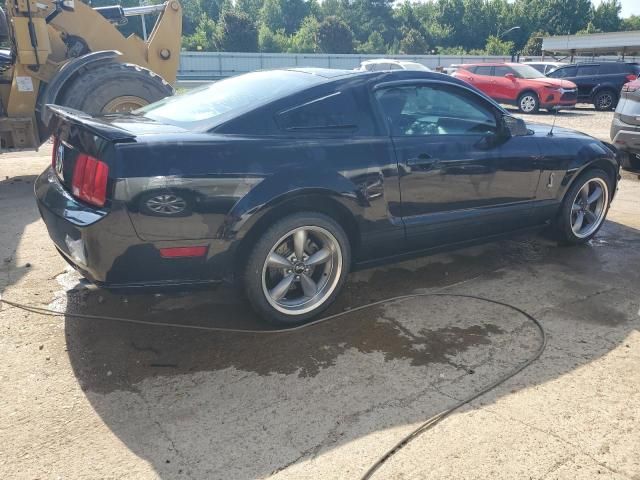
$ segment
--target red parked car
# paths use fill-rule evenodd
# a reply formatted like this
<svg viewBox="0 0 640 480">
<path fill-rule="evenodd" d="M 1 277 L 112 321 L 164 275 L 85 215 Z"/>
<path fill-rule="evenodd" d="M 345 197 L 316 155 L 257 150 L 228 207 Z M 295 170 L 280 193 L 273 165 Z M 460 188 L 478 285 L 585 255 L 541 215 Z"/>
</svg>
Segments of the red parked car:
<svg viewBox="0 0 640 480">
<path fill-rule="evenodd" d="M 498 102 L 517 106 L 522 113 L 536 113 L 541 107 L 549 110 L 575 107 L 577 100 L 577 86 L 570 81 L 559 79 L 549 78 L 530 66 L 516 63 L 485 63 L 481 64 L 465 64 L 460 66 L 453 76 L 468 82 Z"/>
</svg>

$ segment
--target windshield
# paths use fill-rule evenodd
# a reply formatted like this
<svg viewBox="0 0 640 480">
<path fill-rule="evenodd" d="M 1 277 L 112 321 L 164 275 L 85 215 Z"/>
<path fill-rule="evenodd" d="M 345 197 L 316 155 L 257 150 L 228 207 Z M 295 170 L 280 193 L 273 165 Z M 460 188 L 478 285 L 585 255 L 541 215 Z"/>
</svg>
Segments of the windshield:
<svg viewBox="0 0 640 480">
<path fill-rule="evenodd" d="M 254 72 L 222 80 L 174 97 L 168 97 L 158 102 L 146 106 L 132 113 L 194 131 L 206 131 L 235 116 L 269 102 L 325 81 L 323 77 L 297 71 L 275 70 Z"/>
<path fill-rule="evenodd" d="M 545 75 L 540 72 L 534 68 L 528 65 L 515 65 L 511 64 L 510 67 L 515 71 L 517 76 L 520 78 L 526 79 L 545 78 Z"/>
</svg>

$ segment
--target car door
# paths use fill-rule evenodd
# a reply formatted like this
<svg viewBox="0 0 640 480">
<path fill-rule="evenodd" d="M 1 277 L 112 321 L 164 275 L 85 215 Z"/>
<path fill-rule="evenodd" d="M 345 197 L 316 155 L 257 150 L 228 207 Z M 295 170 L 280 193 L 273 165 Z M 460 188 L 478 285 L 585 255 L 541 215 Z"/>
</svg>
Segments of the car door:
<svg viewBox="0 0 640 480">
<path fill-rule="evenodd" d="M 481 66 L 483 65 L 475 67 L 474 72 L 471 83 L 477 88 L 479 89 L 489 96 L 493 97 L 494 93 L 494 87 L 492 74 L 493 68 L 492 66 Z"/>
<path fill-rule="evenodd" d="M 519 88 L 518 81 L 514 70 L 507 66 L 495 66 L 493 70 L 492 81 L 493 86 L 492 89 L 493 93 L 491 97 L 499 101 L 510 102 L 517 100 Z M 506 74 L 513 74 L 514 78 L 507 78 Z"/>
<path fill-rule="evenodd" d="M 590 97 L 593 91 L 602 81 L 602 75 L 600 75 L 599 70 L 601 69 L 606 71 L 606 68 L 602 69 L 601 66 L 595 64 L 593 65 L 579 65 L 577 69 L 577 77 L 579 78 L 578 89 L 578 93 L 579 97 L 586 98 Z"/>
<path fill-rule="evenodd" d="M 409 246 L 415 248 L 425 248 L 443 243 L 461 241 L 527 225 L 540 174 L 538 164 L 539 150 L 533 136 L 502 138 L 498 131 L 503 112 L 468 88 L 435 81 L 387 83 L 375 89 L 375 97 L 387 124 L 396 154 L 400 175 L 401 208 L 399 214 L 404 222 Z"/>
</svg>

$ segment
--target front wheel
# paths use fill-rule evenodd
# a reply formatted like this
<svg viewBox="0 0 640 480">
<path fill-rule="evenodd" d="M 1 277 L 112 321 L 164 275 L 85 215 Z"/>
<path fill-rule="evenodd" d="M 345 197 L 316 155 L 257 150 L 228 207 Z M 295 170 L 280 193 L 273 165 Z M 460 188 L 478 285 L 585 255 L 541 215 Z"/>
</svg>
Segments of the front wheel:
<svg viewBox="0 0 640 480">
<path fill-rule="evenodd" d="M 595 236 L 605 220 L 610 201 L 610 180 L 606 172 L 597 169 L 587 171 L 578 178 L 567 192 L 563 201 L 556 226 L 556 229 L 562 243 L 573 244 L 580 244 L 585 243 Z"/>
<path fill-rule="evenodd" d="M 331 218 L 323 214 L 308 212 L 304 212 L 291 215 L 279 221 L 262 234 L 247 259 L 244 276 L 244 286 L 248 298 L 255 310 L 267 320 L 275 323 L 291 325 L 302 323 L 316 316 L 327 308 L 335 300 L 347 277 L 350 265 L 350 246 L 348 238 L 341 226 Z"/>
<path fill-rule="evenodd" d="M 524 92 L 518 99 L 518 107 L 521 112 L 526 114 L 537 113 L 540 107 L 539 100 L 538 96 L 533 92 Z"/>
</svg>

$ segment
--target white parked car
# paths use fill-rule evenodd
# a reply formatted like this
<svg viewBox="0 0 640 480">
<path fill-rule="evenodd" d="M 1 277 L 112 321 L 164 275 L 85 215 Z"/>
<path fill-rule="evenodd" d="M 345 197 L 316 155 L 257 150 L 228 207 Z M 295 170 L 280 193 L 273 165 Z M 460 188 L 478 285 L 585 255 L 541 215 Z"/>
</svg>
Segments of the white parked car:
<svg viewBox="0 0 640 480">
<path fill-rule="evenodd" d="M 383 59 L 375 59 L 363 61 L 356 70 L 361 71 L 376 71 L 399 70 L 426 71 L 432 71 L 431 69 L 417 62 L 392 59 Z"/>
<path fill-rule="evenodd" d="M 529 65 L 537 70 L 543 74 L 546 75 L 550 73 L 558 68 L 562 66 L 567 65 L 566 63 L 556 62 L 533 61 L 531 62 L 523 62 L 524 64 Z"/>
</svg>

